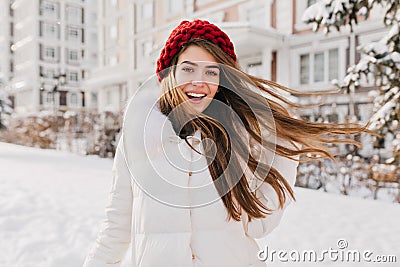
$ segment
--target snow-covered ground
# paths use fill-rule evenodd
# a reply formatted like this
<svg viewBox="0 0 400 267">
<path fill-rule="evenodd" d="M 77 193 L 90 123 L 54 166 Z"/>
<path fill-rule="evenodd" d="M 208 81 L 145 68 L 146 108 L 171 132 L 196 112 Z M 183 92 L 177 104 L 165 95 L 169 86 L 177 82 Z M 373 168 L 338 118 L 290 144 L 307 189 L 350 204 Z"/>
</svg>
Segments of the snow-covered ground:
<svg viewBox="0 0 400 267">
<path fill-rule="evenodd" d="M 61 152 L 37 149 L 1 143 L 0 145 L 0 266 L 9 267 L 69 267 L 82 266 L 85 256 L 94 241 L 102 220 L 110 186 L 112 161 L 108 159 L 101 159 L 94 156 L 87 157 Z M 266 264 L 271 267 L 288 266 L 399 266 L 400 258 L 400 205 L 390 203 L 336 195 L 300 188 L 296 188 L 297 202 L 290 205 L 279 227 L 266 238 L 258 241 L 262 250 L 268 245 L 269 257 Z M 295 262 L 291 259 L 305 250 L 314 250 L 318 257 L 326 250 L 331 250 L 332 258 L 350 250 L 362 252 L 368 250 L 373 254 L 368 254 L 372 260 L 376 255 L 396 255 L 397 263 L 366 263 L 363 259 L 358 263 L 329 260 L 329 254 L 325 254 L 325 260 L 321 262 Z M 278 259 L 278 250 L 282 250 L 280 257 L 287 260 L 286 264 Z M 347 248 L 340 250 L 336 242 L 341 239 L 339 246 L 348 244 Z M 276 250 L 273 262 L 270 255 Z M 332 250 L 341 251 L 336 256 Z M 126 262 L 122 266 L 130 266 Z M 259 256 L 265 257 L 266 253 Z"/>
</svg>

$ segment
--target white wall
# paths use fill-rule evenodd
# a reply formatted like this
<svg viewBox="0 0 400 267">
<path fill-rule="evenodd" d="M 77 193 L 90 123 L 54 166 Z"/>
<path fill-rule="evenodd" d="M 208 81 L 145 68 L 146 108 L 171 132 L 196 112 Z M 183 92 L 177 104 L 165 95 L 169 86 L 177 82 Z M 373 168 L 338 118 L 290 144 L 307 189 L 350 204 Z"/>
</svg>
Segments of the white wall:
<svg viewBox="0 0 400 267">
<path fill-rule="evenodd" d="M 276 0 L 277 4 L 276 3 L 277 14 L 276 12 L 277 30 L 280 32 L 286 34 L 290 34 L 292 31 L 292 11 L 293 7 L 292 4 L 292 0 Z"/>
</svg>

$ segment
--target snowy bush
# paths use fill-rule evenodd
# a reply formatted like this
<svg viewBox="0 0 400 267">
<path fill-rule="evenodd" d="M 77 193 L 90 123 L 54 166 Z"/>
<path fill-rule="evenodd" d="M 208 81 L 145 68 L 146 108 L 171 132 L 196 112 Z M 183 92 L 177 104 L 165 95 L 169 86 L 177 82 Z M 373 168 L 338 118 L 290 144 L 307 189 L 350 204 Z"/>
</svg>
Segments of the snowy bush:
<svg viewBox="0 0 400 267">
<path fill-rule="evenodd" d="M 54 132 L 51 128 L 53 123 L 53 117 L 46 113 L 42 112 L 37 114 L 31 114 L 24 116 L 20 116 L 14 115 L 10 120 L 8 129 L 4 131 L 1 137 L 1 141 L 22 145 L 34 147 L 47 148 L 54 148 Z"/>
<path fill-rule="evenodd" d="M 70 111 L 63 112 L 59 111 L 56 116 L 53 112 L 45 111 L 41 111 L 36 113 L 20 116 L 15 115 L 11 117 L 8 129 L 1 134 L 0 141 L 34 147 L 65 150 L 82 154 L 95 154 L 104 157 L 114 157 L 117 142 L 117 137 L 120 130 L 120 115 L 109 112 L 101 114 L 90 112 L 83 112 L 79 113 Z"/>
</svg>

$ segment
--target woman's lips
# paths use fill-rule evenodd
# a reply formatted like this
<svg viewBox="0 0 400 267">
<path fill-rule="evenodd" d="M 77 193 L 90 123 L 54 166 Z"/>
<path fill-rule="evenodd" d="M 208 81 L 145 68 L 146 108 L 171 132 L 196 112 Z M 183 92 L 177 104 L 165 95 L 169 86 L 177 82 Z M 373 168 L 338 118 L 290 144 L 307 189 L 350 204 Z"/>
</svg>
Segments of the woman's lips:
<svg viewBox="0 0 400 267">
<path fill-rule="evenodd" d="M 201 103 L 204 97 L 206 97 L 207 94 L 206 94 L 202 92 L 187 92 L 185 93 L 187 98 L 190 103 L 197 104 Z"/>
</svg>

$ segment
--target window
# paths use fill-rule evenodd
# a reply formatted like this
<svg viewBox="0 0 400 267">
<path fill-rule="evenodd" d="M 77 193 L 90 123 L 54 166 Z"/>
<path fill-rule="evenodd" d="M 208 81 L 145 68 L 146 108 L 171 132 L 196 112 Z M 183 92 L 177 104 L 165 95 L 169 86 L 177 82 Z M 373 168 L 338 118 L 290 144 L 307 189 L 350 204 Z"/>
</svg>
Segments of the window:
<svg viewBox="0 0 400 267">
<path fill-rule="evenodd" d="M 150 54 L 152 50 L 153 44 L 153 42 L 151 41 L 146 41 L 142 43 L 142 54 L 143 56 L 148 57 Z"/>
<path fill-rule="evenodd" d="M 67 61 L 68 63 L 72 63 L 74 64 L 78 63 L 79 57 L 79 51 L 77 50 L 67 50 Z"/>
<path fill-rule="evenodd" d="M 46 68 L 41 66 L 40 69 L 40 76 L 43 77 L 48 78 L 52 78 L 54 77 L 56 72 L 55 69 L 50 68 Z"/>
<path fill-rule="evenodd" d="M 300 56 L 300 84 L 308 84 L 309 82 L 309 74 L 310 76 L 309 67 L 310 64 L 309 59 L 309 55 L 307 54 Z"/>
<path fill-rule="evenodd" d="M 97 104 L 98 100 L 98 96 L 97 93 L 93 93 L 92 91 L 91 96 L 91 100 L 92 104 L 98 105 Z"/>
<path fill-rule="evenodd" d="M 330 49 L 329 52 L 329 81 L 340 78 L 339 77 L 339 68 L 338 70 L 339 62 L 339 56 L 338 49 Z"/>
<path fill-rule="evenodd" d="M 78 59 L 78 51 L 69 51 L 69 59 L 73 61 L 77 61 Z"/>
<path fill-rule="evenodd" d="M 81 28 L 68 26 L 67 29 L 67 38 L 68 40 L 79 41 L 82 39 L 82 30 Z"/>
<path fill-rule="evenodd" d="M 149 2 L 141 4 L 140 13 L 142 19 L 145 19 L 152 18 L 153 14 L 153 4 L 152 2 L 148 3 Z"/>
<path fill-rule="evenodd" d="M 75 28 L 70 28 L 68 32 L 70 34 L 68 35 L 74 38 L 78 38 L 79 34 L 79 30 Z"/>
<path fill-rule="evenodd" d="M 136 51 L 137 56 L 136 61 L 138 62 L 145 61 L 150 55 L 153 50 L 153 41 L 150 39 L 145 39 L 143 40 L 137 40 Z"/>
<path fill-rule="evenodd" d="M 139 32 L 148 29 L 152 28 L 154 23 L 154 10 L 153 1 L 139 1 L 141 2 L 136 4 L 136 15 L 137 13 L 135 24 L 136 29 L 135 30 Z"/>
<path fill-rule="evenodd" d="M 42 60 L 49 61 L 53 62 L 58 61 L 58 56 L 59 52 L 57 48 L 56 47 L 40 45 L 40 59 Z"/>
<path fill-rule="evenodd" d="M 82 8 L 73 6 L 67 6 L 66 9 L 66 17 L 69 22 L 78 23 L 83 23 L 83 12 Z"/>
<path fill-rule="evenodd" d="M 42 1 L 40 7 L 40 15 L 45 15 L 53 17 L 58 17 L 58 3 L 57 3 L 50 1 Z"/>
<path fill-rule="evenodd" d="M 50 78 L 54 78 L 55 76 L 55 70 L 51 69 L 46 69 L 45 76 L 45 77 Z"/>
<path fill-rule="evenodd" d="M 314 56 L 314 82 L 320 82 L 324 81 L 324 53 L 316 53 Z"/>
<path fill-rule="evenodd" d="M 67 91 L 59 91 L 60 94 L 59 99 L 59 105 L 62 106 L 66 106 L 67 104 Z"/>
<path fill-rule="evenodd" d="M 51 58 L 55 58 L 55 48 L 51 47 L 46 47 L 45 50 L 45 57 Z"/>
<path fill-rule="evenodd" d="M 71 93 L 70 98 L 70 104 L 74 106 L 76 106 L 78 103 L 78 95 L 75 93 Z"/>
<path fill-rule="evenodd" d="M 111 39 L 117 39 L 118 32 L 117 27 L 116 25 L 112 25 L 110 28 L 110 35 Z"/>
<path fill-rule="evenodd" d="M 52 104 L 55 102 L 53 101 L 55 97 L 53 92 L 47 92 L 46 95 L 46 103 L 48 104 Z"/>
<path fill-rule="evenodd" d="M 68 75 L 68 80 L 72 82 L 78 82 L 78 72 L 74 71 L 70 71 Z"/>
<path fill-rule="evenodd" d="M 53 23 L 40 22 L 40 36 L 56 38 L 60 37 L 59 36 L 59 34 L 58 25 Z"/>
<path fill-rule="evenodd" d="M 46 11 L 53 12 L 55 12 L 56 8 L 55 3 L 46 1 L 42 3 L 42 9 Z"/>
<path fill-rule="evenodd" d="M 315 53 L 304 54 L 300 55 L 300 59 L 299 74 L 300 84 L 321 83 L 321 82 L 330 83 L 334 79 L 339 79 L 339 63 L 340 65 L 339 56 L 339 48 L 335 48 L 324 51 L 320 51 Z"/>
</svg>

